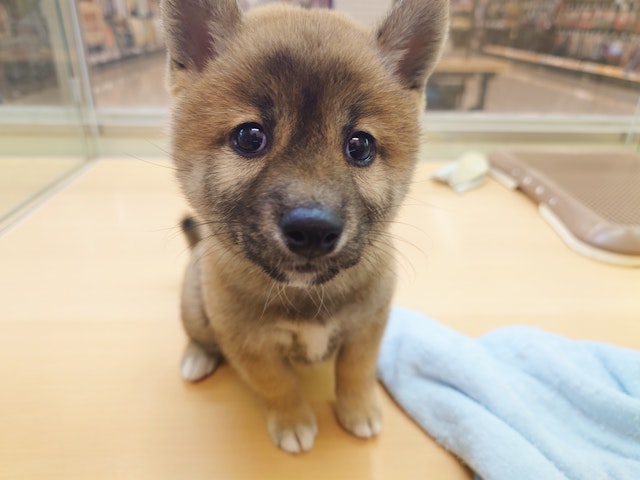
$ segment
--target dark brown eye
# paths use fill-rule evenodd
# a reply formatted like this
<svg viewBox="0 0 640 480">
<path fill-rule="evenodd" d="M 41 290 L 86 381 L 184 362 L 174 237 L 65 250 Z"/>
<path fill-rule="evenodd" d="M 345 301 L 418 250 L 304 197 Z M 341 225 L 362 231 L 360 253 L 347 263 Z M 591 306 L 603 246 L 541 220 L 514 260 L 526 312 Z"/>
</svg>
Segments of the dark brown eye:
<svg viewBox="0 0 640 480">
<path fill-rule="evenodd" d="M 374 160 L 376 155 L 375 140 L 371 135 L 365 132 L 359 131 L 351 134 L 346 143 L 345 152 L 350 163 L 355 166 L 360 167 L 365 167 L 370 165 Z"/>
<path fill-rule="evenodd" d="M 262 127 L 256 123 L 246 123 L 238 126 L 234 129 L 231 135 L 231 144 L 235 151 L 241 155 L 247 157 L 255 156 L 263 153 L 266 149 L 268 144 L 267 137 Z"/>
</svg>

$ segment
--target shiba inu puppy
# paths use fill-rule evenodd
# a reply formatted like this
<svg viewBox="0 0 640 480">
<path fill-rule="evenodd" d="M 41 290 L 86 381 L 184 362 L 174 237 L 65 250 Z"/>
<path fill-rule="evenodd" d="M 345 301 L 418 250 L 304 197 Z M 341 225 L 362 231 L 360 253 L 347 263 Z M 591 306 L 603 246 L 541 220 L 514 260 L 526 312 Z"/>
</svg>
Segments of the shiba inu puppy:
<svg viewBox="0 0 640 480">
<path fill-rule="evenodd" d="M 335 358 L 336 417 L 344 428 L 359 437 L 369 438 L 381 432 L 381 414 L 375 397 L 376 359 L 394 288 L 394 263 L 389 228 L 406 193 L 414 168 L 420 137 L 419 122 L 426 82 L 438 59 L 448 26 L 448 0 L 406 0 L 397 2 L 378 28 L 370 32 L 338 12 L 272 5 L 242 13 L 235 0 L 163 0 L 162 11 L 169 53 L 168 83 L 175 100 L 172 116 L 172 154 L 180 186 L 196 215 L 182 222 L 193 248 L 182 291 L 182 321 L 190 339 L 180 369 L 185 380 L 197 381 L 211 374 L 224 357 L 267 406 L 268 430 L 274 443 L 288 452 L 308 451 L 313 445 L 317 431 L 315 416 L 299 392 L 294 366 Z"/>
</svg>

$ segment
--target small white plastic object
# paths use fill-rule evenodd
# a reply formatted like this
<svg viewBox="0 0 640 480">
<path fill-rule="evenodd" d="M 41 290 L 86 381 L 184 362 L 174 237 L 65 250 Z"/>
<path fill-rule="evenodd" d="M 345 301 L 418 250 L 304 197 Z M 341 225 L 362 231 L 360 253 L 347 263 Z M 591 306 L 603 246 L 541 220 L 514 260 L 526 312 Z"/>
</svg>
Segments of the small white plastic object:
<svg viewBox="0 0 640 480">
<path fill-rule="evenodd" d="M 456 160 L 439 169 L 434 173 L 433 178 L 437 181 L 448 184 L 456 193 L 462 193 L 474 188 L 479 187 L 485 180 L 489 171 L 489 163 L 485 155 L 481 153 L 473 151 L 469 151 L 462 155 Z"/>
</svg>

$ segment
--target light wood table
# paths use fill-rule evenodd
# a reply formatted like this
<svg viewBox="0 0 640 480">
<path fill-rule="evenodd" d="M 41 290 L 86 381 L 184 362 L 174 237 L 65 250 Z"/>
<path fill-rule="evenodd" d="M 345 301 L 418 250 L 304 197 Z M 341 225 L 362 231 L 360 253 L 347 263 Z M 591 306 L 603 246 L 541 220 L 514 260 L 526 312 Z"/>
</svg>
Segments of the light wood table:
<svg viewBox="0 0 640 480">
<path fill-rule="evenodd" d="M 324 366 L 308 373 L 304 384 L 318 417 L 320 433 L 313 452 L 295 457 L 279 451 L 270 443 L 261 406 L 226 365 L 204 382 L 191 386 L 178 379 L 178 361 L 185 340 L 178 321 L 178 290 L 188 250 L 175 226 L 184 209 L 167 163 L 111 160 L 98 162 L 89 171 L 0 239 L 0 479 L 296 479 L 469 479 L 471 473 L 409 420 L 381 388 L 386 423 L 379 439 L 361 442 L 343 431 L 332 418 L 331 370 Z M 400 256 L 398 304 L 417 309 L 466 334 L 477 335 L 499 326 L 521 323 L 536 325 L 571 337 L 597 339 L 640 349 L 640 271 L 599 264 L 570 252 L 540 218 L 530 202 L 492 182 L 463 196 L 425 180 L 434 165 L 421 165 L 410 197 L 396 227 Z"/>
</svg>

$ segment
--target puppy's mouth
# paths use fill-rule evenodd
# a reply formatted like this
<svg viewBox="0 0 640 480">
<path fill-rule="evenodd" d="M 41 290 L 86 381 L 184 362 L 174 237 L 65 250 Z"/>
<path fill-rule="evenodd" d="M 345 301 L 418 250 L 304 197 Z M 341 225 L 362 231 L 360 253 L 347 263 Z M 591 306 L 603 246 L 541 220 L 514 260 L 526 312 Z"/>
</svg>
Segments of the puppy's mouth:
<svg viewBox="0 0 640 480">
<path fill-rule="evenodd" d="M 359 260 L 359 256 L 355 255 L 346 257 L 341 256 L 328 259 L 302 261 L 288 260 L 282 258 L 275 262 L 270 261 L 259 257 L 253 253 L 247 253 L 247 258 L 260 267 L 272 279 L 290 286 L 304 287 L 321 285 L 328 282 L 334 278 L 342 271 L 356 265 Z"/>
<path fill-rule="evenodd" d="M 293 267 L 293 270 L 298 273 L 316 273 L 317 271 L 317 267 L 310 263 L 306 263 L 308 264 L 301 265 L 297 265 Z"/>
<path fill-rule="evenodd" d="M 344 217 L 331 210 L 313 205 L 290 209 L 275 217 L 276 221 L 245 225 L 237 237 L 245 257 L 260 268 L 272 279 L 290 286 L 306 287 L 323 284 L 333 279 L 341 272 L 356 265 L 360 260 L 366 234 L 357 227 L 357 232 L 352 231 L 355 225 L 347 232 Z"/>
</svg>

